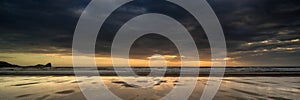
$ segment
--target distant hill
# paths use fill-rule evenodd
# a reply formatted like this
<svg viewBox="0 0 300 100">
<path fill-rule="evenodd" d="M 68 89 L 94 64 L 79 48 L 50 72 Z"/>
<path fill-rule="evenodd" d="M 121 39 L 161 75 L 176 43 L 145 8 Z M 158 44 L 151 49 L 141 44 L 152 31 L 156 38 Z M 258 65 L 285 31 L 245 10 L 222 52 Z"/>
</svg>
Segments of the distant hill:
<svg viewBox="0 0 300 100">
<path fill-rule="evenodd" d="M 15 65 L 2 61 L 0 61 L 0 67 L 20 67 L 22 66 Z"/>
<path fill-rule="evenodd" d="M 53 64 L 49 63 L 45 65 L 40 64 L 33 66 L 22 66 L 11 64 L 7 62 L 3 61 L 0 61 L 0 67 L 34 67 L 39 68 L 48 67 L 52 67 L 52 65 Z"/>
</svg>

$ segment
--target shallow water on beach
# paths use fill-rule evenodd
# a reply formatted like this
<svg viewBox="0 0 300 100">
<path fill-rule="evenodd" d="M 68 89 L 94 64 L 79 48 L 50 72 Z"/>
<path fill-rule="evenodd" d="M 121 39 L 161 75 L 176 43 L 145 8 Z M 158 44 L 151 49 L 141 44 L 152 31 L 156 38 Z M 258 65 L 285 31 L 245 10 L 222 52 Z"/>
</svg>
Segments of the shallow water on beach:
<svg viewBox="0 0 300 100">
<path fill-rule="evenodd" d="M 100 78 L 96 76 L 80 76 L 85 80 L 81 81 L 76 81 L 76 76 L 0 76 L 0 98 L 3 100 L 10 100 L 14 99 L 27 100 L 50 100 L 57 99 L 70 100 L 68 99 L 77 100 L 84 100 L 85 98 L 82 93 L 77 84 L 83 84 L 87 86 L 93 88 L 92 86 L 99 84 L 98 81 Z M 236 100 L 250 99 L 259 100 L 271 99 L 282 100 L 295 100 L 300 98 L 300 77 L 225 77 L 223 80 L 219 90 L 214 99 L 217 100 Z M 148 100 L 159 99 L 167 94 L 176 86 L 182 87 L 186 87 L 186 83 L 178 82 L 178 77 L 166 77 L 161 80 L 153 86 L 146 88 L 142 88 L 130 85 L 120 80 L 120 78 L 111 76 L 104 77 L 100 77 L 105 84 L 114 94 L 123 99 L 128 100 L 137 100 L 146 99 Z M 203 89 L 207 85 L 207 77 L 198 77 L 196 87 L 193 92 L 188 99 L 193 100 L 198 100 L 201 96 Z M 139 82 L 145 82 L 144 80 Z"/>
</svg>

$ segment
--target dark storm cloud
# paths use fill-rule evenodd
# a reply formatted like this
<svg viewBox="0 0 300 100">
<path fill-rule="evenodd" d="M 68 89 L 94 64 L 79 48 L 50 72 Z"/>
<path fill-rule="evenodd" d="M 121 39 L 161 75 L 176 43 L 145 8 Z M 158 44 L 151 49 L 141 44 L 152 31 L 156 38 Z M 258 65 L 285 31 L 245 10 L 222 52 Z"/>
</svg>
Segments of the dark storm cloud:
<svg viewBox="0 0 300 100">
<path fill-rule="evenodd" d="M 0 6 L 0 23 L 0 40 L 2 52 L 8 51 L 11 52 L 26 52 L 41 53 L 45 52 L 42 49 L 50 49 L 46 51 L 49 53 L 58 51 L 50 48 L 59 48 L 63 49 L 67 48 L 71 48 L 71 44 L 73 33 L 75 27 L 80 14 L 80 10 L 81 10 L 86 6 L 89 1 L 85 0 L 76 1 L 60 0 L 28 0 L 24 1 L 20 0 L 2 0 Z M 34 49 L 40 49 L 42 50 L 36 50 Z"/>
<path fill-rule="evenodd" d="M 284 0 L 226 0 L 210 0 L 211 3 L 217 14 L 220 18 L 220 20 L 224 28 L 225 34 L 227 39 L 231 40 L 242 41 L 248 41 L 246 42 L 255 41 L 261 41 L 266 39 L 275 38 L 280 31 L 287 31 L 291 30 L 296 32 L 285 34 L 287 35 L 281 35 L 279 36 L 294 35 L 286 38 L 299 38 L 299 30 L 298 28 L 300 23 L 299 19 L 300 11 L 300 7 L 299 9 L 300 2 L 296 0 L 282 1 Z"/>
<path fill-rule="evenodd" d="M 109 49 L 102 49 L 103 45 L 111 45 L 111 41 L 112 41 L 114 36 L 117 32 L 119 28 L 129 20 L 137 16 L 144 14 L 151 13 L 155 13 L 164 14 L 169 16 L 173 18 L 179 22 L 188 29 L 188 30 L 197 42 L 201 42 L 199 46 L 198 44 L 199 49 L 209 48 L 208 47 L 208 43 L 206 42 L 202 42 L 206 37 L 202 29 L 200 24 L 197 21 L 189 12 L 177 5 L 170 2 L 164 1 L 147 0 L 143 1 L 142 0 L 140 1 L 136 1 L 130 2 L 120 7 L 113 12 L 106 20 L 102 26 L 99 32 L 99 34 L 103 37 L 102 39 L 98 38 L 98 40 L 103 40 L 107 42 L 101 42 L 106 44 L 104 44 L 98 43 L 96 51 L 100 51 L 106 50 L 107 53 L 111 50 Z M 136 45 L 132 46 L 134 51 L 132 51 L 133 58 L 146 58 L 154 54 L 169 55 L 178 53 L 176 48 L 174 44 L 173 44 L 166 38 L 162 38 L 158 36 L 152 35 L 153 36 L 148 36 L 140 41 L 136 41 L 137 43 L 135 44 L 146 44 L 149 46 L 136 47 L 139 45 Z M 158 25 L 160 24 L 158 23 L 154 23 Z M 148 19 L 143 19 L 146 20 Z"/>
<path fill-rule="evenodd" d="M 254 65 L 266 65 L 270 64 L 279 65 L 300 65 L 298 61 L 300 52 L 300 1 L 298 0 L 207 0 L 218 16 L 223 28 L 227 44 L 229 57 L 239 61 Z M 1 52 L 16 52 L 39 53 L 57 53 L 70 55 L 71 51 L 73 33 L 79 17 L 81 13 L 90 1 L 88 0 L 6 0 L 2 0 L 0 6 L 0 38 Z M 144 58 L 156 53 L 169 55 L 174 54 L 178 54 L 176 47 L 168 39 L 155 35 L 148 35 L 137 40 L 133 46 L 131 53 L 134 58 Z M 180 9 L 169 13 L 182 21 L 184 25 L 189 26 L 188 29 L 192 34 L 199 49 L 203 56 L 209 56 L 210 53 L 207 39 L 201 27 L 196 25 L 192 18 L 182 15 Z M 125 17 L 141 13 L 146 13 L 156 10 L 136 5 L 131 5 L 120 10 L 121 16 L 116 16 L 116 20 L 109 21 L 106 23 L 113 26 L 121 23 Z M 97 54 L 102 55 L 109 56 L 110 53 L 111 39 L 115 35 L 106 33 L 110 33 L 110 28 L 106 28 L 101 36 L 104 40 L 97 39 L 96 50 Z M 150 6 L 161 6 L 157 3 L 150 2 L 146 0 L 140 0 L 140 3 L 146 3 Z M 165 9 L 159 9 L 163 12 L 167 12 Z M 164 5 L 172 7 L 171 5 Z M 255 64 L 252 62 L 259 62 Z"/>
<path fill-rule="evenodd" d="M 237 58 L 236 60 L 243 62 L 248 62 L 252 65 L 271 65 L 269 64 L 278 65 L 300 65 L 295 59 L 299 59 L 299 52 L 300 42 L 299 44 L 300 32 L 299 28 L 300 22 L 300 18 L 298 17 L 300 14 L 300 0 L 209 0 L 216 13 L 219 18 L 224 30 L 230 57 Z M 257 62 L 256 64 L 252 62 Z"/>
</svg>

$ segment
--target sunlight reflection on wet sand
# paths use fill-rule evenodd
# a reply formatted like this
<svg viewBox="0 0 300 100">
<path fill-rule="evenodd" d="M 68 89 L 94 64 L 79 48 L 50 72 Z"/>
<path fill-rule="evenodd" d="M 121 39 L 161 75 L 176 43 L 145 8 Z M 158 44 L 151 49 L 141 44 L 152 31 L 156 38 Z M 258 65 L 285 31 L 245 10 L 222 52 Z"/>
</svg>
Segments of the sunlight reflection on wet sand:
<svg viewBox="0 0 300 100">
<path fill-rule="evenodd" d="M 80 100 L 84 99 L 84 97 L 79 89 L 78 84 L 90 85 L 95 85 L 99 83 L 95 80 L 100 78 L 95 76 L 89 77 L 81 76 L 87 79 L 84 81 L 76 81 L 74 76 L 0 76 L 1 81 L 0 90 L 0 98 L 11 99 L 33 99 L 37 100 L 52 99 L 65 99 Z M 216 100 L 223 99 L 282 99 L 295 99 L 300 98 L 299 94 L 300 92 L 300 77 L 225 77 L 217 94 L 215 98 Z M 128 100 L 137 99 L 135 100 L 146 99 L 158 99 L 166 95 L 175 86 L 179 86 L 183 87 L 186 85 L 182 82 L 178 82 L 178 77 L 166 77 L 156 83 L 153 87 L 143 88 L 136 87 L 126 83 L 122 81 L 117 77 L 110 77 L 102 77 L 102 80 L 111 91 L 118 96 L 123 99 Z M 207 77 L 198 77 L 197 85 L 194 91 L 190 97 L 192 100 L 200 98 L 202 92 L 205 85 L 209 85 L 205 82 L 207 81 Z M 142 82 L 148 82 L 146 81 L 139 81 Z"/>
</svg>

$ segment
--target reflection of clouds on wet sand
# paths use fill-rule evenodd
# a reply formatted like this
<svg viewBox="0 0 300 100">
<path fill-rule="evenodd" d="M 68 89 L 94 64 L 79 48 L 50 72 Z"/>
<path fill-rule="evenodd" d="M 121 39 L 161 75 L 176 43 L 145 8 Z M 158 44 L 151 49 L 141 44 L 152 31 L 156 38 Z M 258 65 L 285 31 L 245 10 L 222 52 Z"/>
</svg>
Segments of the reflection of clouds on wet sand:
<svg viewBox="0 0 300 100">
<path fill-rule="evenodd" d="M 42 100 L 51 100 L 55 99 L 70 100 L 68 99 L 76 100 L 80 100 L 85 99 L 83 95 L 80 91 L 78 84 L 82 84 L 90 86 L 99 85 L 98 81 L 95 79 L 101 79 L 95 76 L 91 77 L 81 76 L 86 79 L 82 81 L 77 81 L 74 76 L 0 76 L 1 85 L 0 86 L 0 98 L 9 99 L 20 99 L 25 100 L 29 99 Z M 272 99 L 291 100 L 299 98 L 300 87 L 299 83 L 300 77 L 225 77 L 215 98 L 216 100 L 233 99 Z M 179 82 L 177 77 L 165 77 L 159 80 L 154 78 L 151 80 L 138 80 L 135 82 L 143 83 L 152 82 L 156 83 L 153 86 L 145 88 L 141 88 L 133 84 L 130 84 L 123 81 L 118 77 L 107 77 L 109 76 L 101 78 L 107 87 L 115 94 L 121 98 L 126 100 L 155 99 L 159 99 L 164 96 L 168 94 L 175 86 L 183 87 L 187 86 L 183 82 Z M 203 89 L 207 84 L 207 77 L 199 77 L 194 91 L 190 97 L 190 99 L 199 99 L 203 91 Z"/>
<path fill-rule="evenodd" d="M 163 83 L 167 83 L 167 80 L 164 80 L 154 79 L 150 81 L 148 80 L 136 80 L 137 83 L 144 84 L 153 84 L 153 86 L 158 86 L 162 84 Z M 127 87 L 138 88 L 143 88 L 141 86 L 133 84 L 130 84 L 124 81 L 118 80 L 116 81 L 114 80 L 110 83 L 121 84 L 121 86 Z M 153 82 L 155 83 L 152 83 Z"/>
<path fill-rule="evenodd" d="M 79 91 L 77 84 L 70 84 L 69 81 L 74 81 L 74 78 L 67 76 L 1 76 L 1 79 L 5 81 L 1 82 L 0 89 L 0 98 L 11 99 L 21 99 L 25 100 L 32 99 L 41 100 L 48 99 L 59 98 L 70 95 L 71 94 Z M 71 90 L 66 90 L 69 89 Z"/>
</svg>

